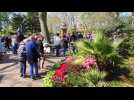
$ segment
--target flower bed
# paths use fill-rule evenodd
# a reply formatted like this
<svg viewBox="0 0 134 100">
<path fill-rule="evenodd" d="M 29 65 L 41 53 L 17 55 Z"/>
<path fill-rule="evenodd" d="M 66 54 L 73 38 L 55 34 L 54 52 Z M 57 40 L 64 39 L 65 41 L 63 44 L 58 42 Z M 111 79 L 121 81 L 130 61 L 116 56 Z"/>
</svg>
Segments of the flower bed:
<svg viewBox="0 0 134 100">
<path fill-rule="evenodd" d="M 61 87 L 65 86 L 67 87 L 70 86 L 76 86 L 78 85 L 72 82 L 75 81 L 81 81 L 81 80 L 83 76 L 82 75 L 88 72 L 93 69 L 96 63 L 96 60 L 93 58 L 89 58 L 91 57 L 86 58 L 84 63 L 80 65 L 73 64 L 73 61 L 78 60 L 74 57 L 71 56 L 67 57 L 66 57 L 63 63 L 59 64 L 59 66 L 55 67 L 55 64 L 51 69 L 51 70 L 53 74 L 50 75 L 49 73 L 44 79 L 44 83 L 43 84 L 45 85 L 42 85 L 46 87 L 51 86 L 60 87 L 63 86 Z M 80 80 L 77 79 L 81 78 Z M 86 81 L 85 84 L 87 84 Z M 80 82 L 75 82 L 78 83 Z M 57 63 L 56 65 L 58 65 Z M 70 79 L 71 78 L 73 79 Z"/>
</svg>

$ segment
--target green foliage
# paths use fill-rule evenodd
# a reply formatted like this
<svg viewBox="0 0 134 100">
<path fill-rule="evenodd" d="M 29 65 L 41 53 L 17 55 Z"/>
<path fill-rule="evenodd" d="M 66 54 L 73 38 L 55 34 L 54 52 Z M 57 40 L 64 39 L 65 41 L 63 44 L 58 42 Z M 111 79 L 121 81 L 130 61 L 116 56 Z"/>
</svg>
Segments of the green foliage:
<svg viewBox="0 0 134 100">
<path fill-rule="evenodd" d="M 27 30 L 33 32 L 33 33 L 40 32 L 41 31 L 40 26 L 38 15 L 38 12 L 28 12 L 27 17 L 26 15 L 27 25 Z"/>
<path fill-rule="evenodd" d="M 10 35 L 10 31 L 6 30 L 2 31 L 1 30 L 0 35 Z"/>
<path fill-rule="evenodd" d="M 134 70 L 134 57 L 129 57 L 123 61 L 123 66 L 125 66 L 128 70 L 129 68 L 130 74 L 131 76 L 131 72 L 133 76 Z"/>
<path fill-rule="evenodd" d="M 11 20 L 11 25 L 14 31 L 16 31 L 18 28 L 18 26 L 19 28 L 25 18 L 25 16 L 23 15 L 17 14 L 13 14 L 13 16 Z"/>
<path fill-rule="evenodd" d="M 9 14 L 11 13 L 7 12 L 0 12 L 0 31 L 2 31 L 2 29 L 6 26 L 7 26 L 8 23 L 9 25 Z"/>
<path fill-rule="evenodd" d="M 97 70 L 98 69 L 92 69 L 92 70 L 83 74 L 82 76 L 86 83 L 92 82 L 94 85 L 95 87 L 97 84 L 97 83 L 105 78 L 106 74 L 105 72 Z"/>
<path fill-rule="evenodd" d="M 114 30 L 119 26 L 120 26 L 121 23 L 120 22 L 117 18 L 116 13 L 114 12 L 84 12 L 86 13 L 82 13 L 78 16 L 80 16 L 80 20 L 84 23 L 82 24 L 86 24 L 88 27 L 88 29 L 89 31 L 94 30 L 101 30 L 105 32 L 112 31 L 110 30 Z"/>
<path fill-rule="evenodd" d="M 32 31 L 30 32 L 35 33 L 40 32 L 40 25 L 38 17 L 38 12 L 28 12 L 27 15 L 13 14 L 13 16 L 11 20 L 11 25 L 14 31 L 15 31 L 19 28 L 17 27 L 21 27 L 20 26 L 23 22 L 25 19 L 25 24 L 24 22 L 25 26 L 25 27 L 27 31 Z"/>
<path fill-rule="evenodd" d="M 50 71 L 53 71 L 57 69 L 60 65 L 61 64 L 57 63 L 53 65 L 50 69 Z"/>
<path fill-rule="evenodd" d="M 116 66 L 121 63 L 121 59 L 122 60 L 119 55 L 117 51 L 118 49 L 118 47 L 123 40 L 113 41 L 109 40 L 104 34 L 103 32 L 99 31 L 97 31 L 96 34 L 96 36 L 94 40 L 90 42 L 88 40 L 84 40 L 76 42 L 76 47 L 77 45 L 78 51 L 77 56 L 80 57 L 84 57 L 84 58 L 91 55 L 94 55 L 97 61 L 98 67 L 104 67 L 109 65 L 109 62 L 112 67 L 113 65 Z"/>
<path fill-rule="evenodd" d="M 53 87 L 54 85 L 52 80 L 51 79 L 54 74 L 54 71 L 49 71 L 45 77 L 43 79 L 43 87 Z"/>
<path fill-rule="evenodd" d="M 74 75 L 73 71 L 72 73 L 71 71 L 69 74 L 68 72 L 67 78 L 64 83 L 67 87 L 76 87 L 80 86 L 78 87 L 84 86 L 83 83 L 80 78 L 82 77 Z"/>
<path fill-rule="evenodd" d="M 57 26 L 58 25 L 60 25 L 61 21 L 61 19 L 57 16 L 48 16 L 47 22 L 48 24 L 49 32 L 50 32 L 54 33 L 52 32 L 56 33 L 58 31 Z"/>
<path fill-rule="evenodd" d="M 43 86 L 46 87 L 50 87 L 57 86 L 53 80 L 51 79 L 55 72 L 55 71 L 60 65 L 61 64 L 57 63 L 55 64 L 50 68 L 48 73 L 47 74 L 43 79 Z"/>
<path fill-rule="evenodd" d="M 128 82 L 133 83 L 134 83 L 134 77 L 133 76 L 129 76 L 128 78 Z"/>
<path fill-rule="evenodd" d="M 124 43 L 121 43 L 119 50 L 120 54 L 125 57 L 128 56 L 134 56 L 134 33 L 129 33 L 129 36 L 127 37 L 126 38 L 123 42 Z"/>
<path fill-rule="evenodd" d="M 104 72 L 100 72 L 100 71 L 96 69 L 92 69 L 91 71 L 84 72 L 80 72 L 79 75 L 74 75 L 74 73 L 73 72 L 69 73 L 66 80 L 65 81 L 66 86 L 81 87 L 93 87 L 97 86 L 98 82 L 102 80 L 103 80 L 106 75 L 106 73 Z"/>
<path fill-rule="evenodd" d="M 67 77 L 67 78 L 64 83 L 66 87 L 95 87 L 93 83 L 89 80 L 88 81 L 89 78 L 88 77 L 84 77 L 80 74 L 78 75 L 74 75 L 74 73 L 69 73 Z"/>
<path fill-rule="evenodd" d="M 111 83 L 110 81 L 109 87 L 127 87 L 128 85 L 128 84 L 122 81 L 112 81 Z"/>
<path fill-rule="evenodd" d="M 85 40 L 81 40 L 75 43 L 78 50 L 78 51 L 77 55 L 80 56 L 86 57 L 84 56 L 86 56 L 94 53 L 93 49 L 93 45 L 90 43 L 88 42 L 90 41 Z"/>
</svg>

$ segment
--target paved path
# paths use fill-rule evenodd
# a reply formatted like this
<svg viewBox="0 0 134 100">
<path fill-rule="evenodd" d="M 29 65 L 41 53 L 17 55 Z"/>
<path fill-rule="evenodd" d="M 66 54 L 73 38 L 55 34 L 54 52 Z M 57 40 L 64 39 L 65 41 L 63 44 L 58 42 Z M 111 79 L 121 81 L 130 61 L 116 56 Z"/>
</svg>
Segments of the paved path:
<svg viewBox="0 0 134 100">
<path fill-rule="evenodd" d="M 17 57 L 13 55 L 9 54 L 7 55 L 5 55 L 4 59 L 3 57 L 4 60 L 0 62 L 0 87 L 41 87 L 42 85 L 42 79 L 36 80 L 31 80 L 29 77 L 29 66 L 27 66 L 27 78 L 24 78 L 24 79 L 20 77 L 19 69 L 18 60 L 17 62 Z M 49 66 L 53 64 L 53 63 L 58 61 L 62 59 L 61 58 L 52 57 L 48 58 L 44 65 L 45 65 L 44 69 L 42 69 L 38 72 L 43 76 L 47 73 L 46 72 L 47 67 L 45 66 Z"/>
</svg>

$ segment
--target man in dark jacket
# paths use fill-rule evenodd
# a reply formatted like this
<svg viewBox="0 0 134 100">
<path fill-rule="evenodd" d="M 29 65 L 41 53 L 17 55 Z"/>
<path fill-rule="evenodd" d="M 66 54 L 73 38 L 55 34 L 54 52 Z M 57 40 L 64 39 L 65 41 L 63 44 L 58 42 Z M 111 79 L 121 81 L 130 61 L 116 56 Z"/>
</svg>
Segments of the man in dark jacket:
<svg viewBox="0 0 134 100">
<path fill-rule="evenodd" d="M 37 38 L 36 42 L 38 47 L 38 51 L 40 55 L 40 57 L 41 57 L 38 62 L 40 63 L 38 65 L 40 69 L 41 67 L 40 66 L 41 58 L 46 59 L 44 57 L 44 49 L 42 41 L 42 38 L 41 37 L 37 37 Z M 42 68 L 43 68 L 43 67 L 42 66 Z"/>
<path fill-rule="evenodd" d="M 29 40 L 26 44 L 27 58 L 27 60 L 30 65 L 30 75 L 31 79 L 35 79 L 35 78 L 39 77 L 38 70 L 38 59 L 40 56 L 38 51 L 38 47 L 36 43 L 36 40 L 34 36 L 33 37 L 32 35 L 31 40 Z"/>
<path fill-rule="evenodd" d="M 66 54 L 66 52 L 68 48 L 69 40 L 67 36 L 65 35 L 64 35 L 62 40 L 63 44 L 64 52 L 64 57 Z"/>
<path fill-rule="evenodd" d="M 73 34 L 71 36 L 71 41 L 73 42 L 77 40 L 77 35 L 74 31 Z"/>
</svg>

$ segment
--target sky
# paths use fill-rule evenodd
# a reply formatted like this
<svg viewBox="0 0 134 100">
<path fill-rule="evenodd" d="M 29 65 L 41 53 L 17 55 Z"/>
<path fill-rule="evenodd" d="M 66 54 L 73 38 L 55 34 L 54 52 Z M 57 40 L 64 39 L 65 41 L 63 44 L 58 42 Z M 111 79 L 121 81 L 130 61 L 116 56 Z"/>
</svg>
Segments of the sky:
<svg viewBox="0 0 134 100">
<path fill-rule="evenodd" d="M 51 16 L 57 16 L 61 18 L 61 16 L 62 18 L 64 14 L 67 13 L 69 15 L 71 14 L 69 12 L 48 12 L 48 15 Z M 131 12 L 123 12 L 122 11 L 121 16 L 130 16 L 131 14 Z M 28 13 L 26 12 L 13 12 L 17 14 L 22 14 L 26 15 Z M 11 14 L 11 16 L 12 16 L 12 15 Z"/>
<path fill-rule="evenodd" d="M 131 12 L 125 12 L 120 15 L 126 16 L 130 16 L 131 14 Z"/>
<path fill-rule="evenodd" d="M 69 12 L 48 12 L 48 15 L 62 15 L 64 13 L 68 13 L 69 15 Z M 124 12 L 120 15 L 127 15 L 125 16 L 131 15 L 131 12 Z M 13 12 L 15 13 L 22 14 L 26 14 L 28 12 Z"/>
</svg>

